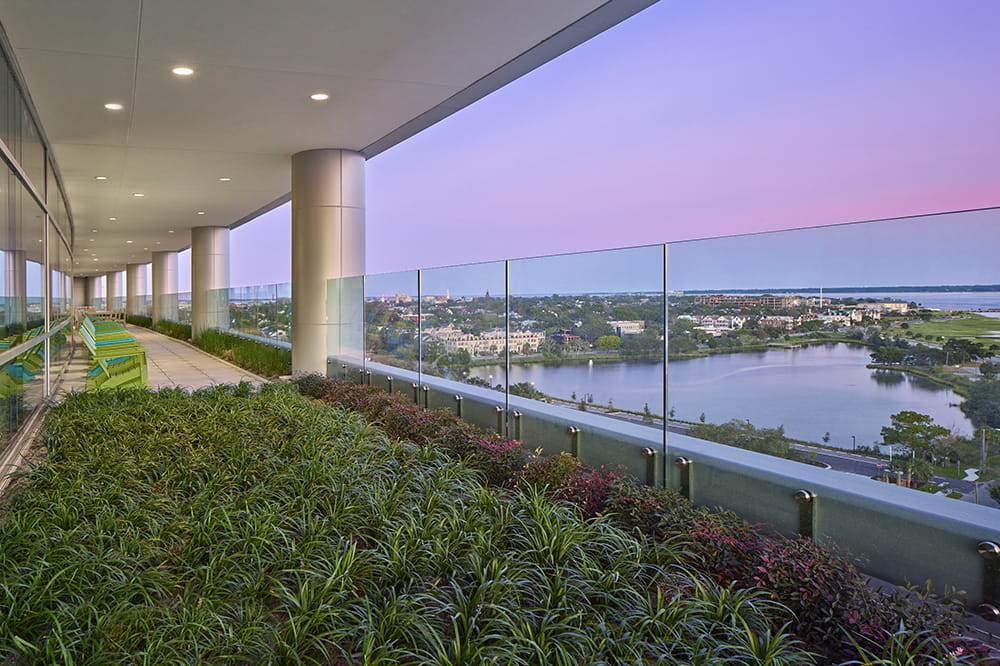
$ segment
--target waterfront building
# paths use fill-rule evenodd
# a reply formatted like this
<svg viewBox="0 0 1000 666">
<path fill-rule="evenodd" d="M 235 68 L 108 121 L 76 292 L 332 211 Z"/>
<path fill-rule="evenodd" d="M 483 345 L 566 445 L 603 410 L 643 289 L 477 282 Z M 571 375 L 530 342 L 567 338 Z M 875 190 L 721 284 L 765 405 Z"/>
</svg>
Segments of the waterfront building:
<svg viewBox="0 0 1000 666">
<path fill-rule="evenodd" d="M 612 320 L 607 323 L 615 330 L 615 334 L 619 336 L 640 334 L 645 331 L 645 322 L 641 320 Z"/>
<path fill-rule="evenodd" d="M 508 342 L 512 351 L 519 354 L 526 349 L 532 353 L 538 352 L 540 344 L 545 340 L 545 333 L 541 331 L 523 330 L 512 330 L 509 335 L 502 329 L 493 329 L 477 334 L 465 333 L 453 328 L 426 329 L 427 339 L 442 342 L 446 353 L 453 354 L 459 351 L 466 351 L 473 357 L 497 356 L 503 353 Z"/>
<path fill-rule="evenodd" d="M 696 295 L 695 302 L 699 305 L 710 305 L 731 308 L 747 308 L 764 307 L 778 309 L 786 309 L 798 306 L 802 303 L 800 297 L 789 295 L 776 296 L 772 295 L 736 295 L 715 294 L 711 295 Z"/>
</svg>

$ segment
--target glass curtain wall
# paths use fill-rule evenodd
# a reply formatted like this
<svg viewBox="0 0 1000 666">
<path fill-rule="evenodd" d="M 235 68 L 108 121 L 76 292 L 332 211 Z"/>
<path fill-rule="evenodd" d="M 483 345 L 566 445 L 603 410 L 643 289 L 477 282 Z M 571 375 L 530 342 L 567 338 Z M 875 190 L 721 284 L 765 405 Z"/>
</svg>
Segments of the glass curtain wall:
<svg viewBox="0 0 1000 666">
<path fill-rule="evenodd" d="M 70 309 L 70 277 L 72 269 L 72 222 L 61 183 L 54 163 L 49 157 L 43 134 L 4 53 L 0 64 L 0 136 L 3 172 L 0 176 L 0 447 L 5 445 L 36 407 L 42 403 L 49 388 L 53 370 L 61 367 L 69 348 L 64 330 Z"/>
</svg>

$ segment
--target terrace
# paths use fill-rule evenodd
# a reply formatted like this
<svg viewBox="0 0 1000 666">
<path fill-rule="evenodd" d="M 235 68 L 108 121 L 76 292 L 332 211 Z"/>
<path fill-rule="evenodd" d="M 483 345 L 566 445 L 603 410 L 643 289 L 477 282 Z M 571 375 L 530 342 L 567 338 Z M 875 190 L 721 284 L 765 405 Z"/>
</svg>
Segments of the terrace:
<svg viewBox="0 0 1000 666">
<path fill-rule="evenodd" d="M 823 436 L 845 450 L 857 438 L 864 410 L 845 400 L 856 384 L 786 392 L 753 369 L 741 368 L 743 397 L 768 396 L 803 415 L 834 411 L 839 415 L 813 434 L 755 412 L 741 447 L 692 436 L 692 429 L 749 418 L 750 399 L 713 412 L 684 380 L 684 369 L 703 359 L 738 358 L 780 347 L 790 354 L 862 341 L 874 348 L 911 349 L 862 372 L 885 393 L 900 382 L 947 414 L 958 414 L 956 404 L 993 380 L 977 364 L 997 361 L 995 350 L 950 373 L 952 354 L 967 353 L 947 319 L 957 317 L 987 351 L 997 304 L 926 308 L 927 320 L 886 307 L 876 316 L 841 314 L 879 289 L 908 302 L 944 293 L 993 294 L 1000 288 L 991 249 L 1000 223 L 1000 210 L 993 209 L 774 233 L 742 236 L 384 274 L 366 274 L 364 263 L 364 161 L 649 5 L 617 0 L 608 3 L 554 2 L 543 12 L 531 2 L 502 17 L 487 2 L 423 8 L 414 43 L 377 42 L 392 57 L 369 63 L 332 44 L 282 63 L 279 53 L 253 54 L 246 34 L 217 27 L 229 24 L 222 12 L 205 17 L 208 38 L 199 39 L 156 3 L 120 3 L 124 14 L 98 13 L 80 31 L 70 3 L 11 2 L 4 9 L 3 158 L 8 170 L 7 243 L 3 248 L 4 334 L 5 447 L 9 453 L 25 446 L 72 358 L 68 335 L 73 307 L 96 306 L 190 326 L 194 337 L 219 330 L 291 350 L 294 374 L 316 373 L 382 389 L 414 405 L 447 410 L 487 431 L 548 455 L 568 453 L 585 466 L 617 465 L 650 487 L 708 507 L 723 507 L 788 536 L 836 543 L 866 572 L 885 581 L 963 589 L 967 608 L 987 618 L 987 631 L 1000 619 L 1000 514 L 985 498 L 996 464 L 989 419 L 980 417 L 961 433 L 964 447 L 931 452 L 974 479 L 955 494 L 982 493 L 981 504 L 901 487 L 900 454 L 916 460 L 918 449 L 889 443 L 865 457 L 822 448 Z M 290 284 L 229 288 L 229 230 L 290 199 L 293 205 L 293 272 Z M 219 109 L 215 93 L 166 74 L 171 41 L 187 43 L 199 77 L 218 82 L 233 65 L 253 72 L 227 92 L 243 108 L 259 105 L 271 124 L 235 123 L 213 116 L 186 134 L 175 124 L 190 108 Z M 149 351 L 153 385 L 237 382 L 245 375 L 201 360 L 168 367 L 159 337 L 138 331 Z M 254 9 L 245 28 L 280 45 L 331 42 L 301 19 L 317 8 Z M 756 447 L 783 425 L 805 458 L 846 457 L 860 465 L 896 465 L 894 483 L 765 454 Z M 318 114 L 312 99 L 291 110 L 267 107 L 263 98 L 296 82 L 296 94 L 334 82 L 319 71 L 334 65 L 356 68 L 336 82 L 353 102 Z M 402 20 L 359 3 L 333 3 L 328 23 L 370 25 L 395 35 Z M 491 344 L 450 353 L 430 332 L 447 326 L 476 338 L 490 330 Z M 564 390 L 533 379 L 532 368 L 572 367 L 587 370 Z M 624 381 L 635 393 L 608 393 L 605 369 L 628 362 L 646 377 Z M 115 63 L 108 90 L 98 90 L 73 68 L 106 59 Z M 731 317 L 725 334 L 704 337 L 681 315 Z M 734 641 L 755 640 L 782 623 L 755 617 Z M 178 252 L 191 246 L 192 290 L 178 289 Z M 783 290 L 804 292 L 816 302 L 788 315 Z M 586 539 L 618 539 L 560 513 Z M 956 391 L 948 400 L 917 384 L 920 375 Z M 134 101 L 134 108 L 100 110 L 113 90 L 113 98 Z M 874 416 L 888 427 L 890 414 L 911 408 L 908 401 Z M 548 337 L 538 345 L 510 344 L 540 331 Z M 736 301 L 697 302 L 697 295 L 730 294 Z M 939 248 L 959 244 L 962 256 L 942 258 Z M 438 56 L 457 52 L 475 54 L 465 63 Z M 212 53 L 214 38 L 232 32 L 224 48 Z M 965 454 L 982 437 L 982 459 Z M 265 635 L 281 623 L 265 614 Z M 395 79 L 377 66 L 395 61 Z M 711 312 L 728 304 L 751 312 Z M 822 308 L 833 296 L 845 309 Z M 121 182 L 108 189 L 106 172 Z M 416 451 L 393 452 L 411 461 Z M 59 45 L 72 38 L 73 53 Z"/>
</svg>

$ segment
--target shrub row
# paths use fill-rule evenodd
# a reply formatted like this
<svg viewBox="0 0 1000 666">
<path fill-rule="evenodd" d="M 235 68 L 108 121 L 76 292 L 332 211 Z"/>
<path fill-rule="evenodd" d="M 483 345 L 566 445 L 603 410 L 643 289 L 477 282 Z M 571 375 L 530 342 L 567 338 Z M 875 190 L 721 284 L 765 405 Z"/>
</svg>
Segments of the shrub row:
<svg viewBox="0 0 1000 666">
<path fill-rule="evenodd" d="M 205 351 L 235 364 L 256 374 L 273 378 L 291 374 L 291 350 L 215 330 L 208 330 L 198 335 L 194 340 L 194 344 Z"/>
<path fill-rule="evenodd" d="M 43 442 L 49 452 L 44 464 L 18 478 L 0 524 L 0 662 L 16 664 L 511 664 L 756 664 L 777 666 L 815 663 L 813 657 L 782 629 L 790 614 L 761 590 L 727 588 L 677 565 L 687 559 L 682 544 L 639 539 L 603 520 L 586 520 L 570 507 L 528 487 L 498 493 L 484 486 L 482 475 L 435 447 L 394 440 L 353 413 L 309 402 L 289 385 L 238 385 L 193 392 L 126 390 L 73 394 L 47 418 Z"/>
<path fill-rule="evenodd" d="M 158 332 L 183 341 L 187 341 L 191 340 L 192 334 L 192 326 L 188 323 L 182 323 L 164 319 L 156 322 L 153 329 Z"/>
<path fill-rule="evenodd" d="M 151 329 L 153 328 L 153 321 L 151 317 L 143 315 L 135 315 L 131 314 L 126 316 L 126 323 L 133 325 Z"/>
<path fill-rule="evenodd" d="M 490 484 L 510 488 L 532 487 L 576 505 L 585 518 L 602 517 L 633 533 L 661 543 L 685 540 L 703 574 L 730 590 L 761 590 L 794 612 L 791 632 L 826 663 L 866 662 L 902 654 L 914 657 L 914 663 L 977 663 L 987 649 L 961 637 L 961 604 L 955 599 L 935 599 L 929 592 L 887 591 L 871 587 L 869 580 L 834 550 L 807 539 L 790 539 L 751 525 L 732 514 L 695 507 L 673 491 L 648 488 L 614 468 L 588 469 L 568 454 L 545 457 L 523 453 L 516 441 L 504 440 L 458 419 L 451 411 L 421 409 L 400 393 L 387 393 L 376 388 L 312 375 L 295 379 L 302 394 L 351 409 L 382 426 L 390 437 L 409 440 L 424 446 L 438 446 L 483 471 Z"/>
</svg>

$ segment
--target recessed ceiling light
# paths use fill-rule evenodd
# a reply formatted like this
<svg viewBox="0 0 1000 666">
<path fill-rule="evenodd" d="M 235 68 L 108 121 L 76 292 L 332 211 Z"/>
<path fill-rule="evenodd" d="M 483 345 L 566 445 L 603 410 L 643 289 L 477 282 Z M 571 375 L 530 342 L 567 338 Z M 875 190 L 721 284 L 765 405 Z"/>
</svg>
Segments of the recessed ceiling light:
<svg viewBox="0 0 1000 666">
<path fill-rule="evenodd" d="M 160 241 L 156 241 L 155 243 L 156 245 L 160 245 L 161 243 Z"/>
<path fill-rule="evenodd" d="M 175 233 L 176 232 L 172 229 L 167 232 L 171 234 Z"/>
<path fill-rule="evenodd" d="M 115 221 L 118 219 L 115 217 L 108 217 L 109 221 Z"/>
<path fill-rule="evenodd" d="M 200 215 L 204 215 L 206 214 L 205 211 L 198 211 L 197 214 Z"/>
<path fill-rule="evenodd" d="M 93 242 L 94 240 L 94 238 L 89 238 L 89 242 Z"/>
<path fill-rule="evenodd" d="M 94 256 L 93 261 L 97 261 L 99 260 L 96 256 L 95 258 Z"/>
<path fill-rule="evenodd" d="M 133 193 L 132 197 L 137 197 L 137 198 L 146 196 L 144 195 L 146 194 L 140 192 L 134 193 Z"/>
<path fill-rule="evenodd" d="M 96 176 L 95 179 L 101 181 L 106 180 L 109 178 L 106 176 Z"/>
<path fill-rule="evenodd" d="M 40 243 L 43 243 L 43 239 L 38 239 L 39 244 Z"/>
<path fill-rule="evenodd" d="M 149 248 L 148 247 L 144 247 L 143 250 L 149 250 Z"/>
<path fill-rule="evenodd" d="M 172 73 L 178 76 L 188 76 L 192 75 L 195 71 L 191 68 L 186 66 L 178 66 L 171 69 Z"/>
<path fill-rule="evenodd" d="M 218 180 L 222 182 L 229 182 L 233 179 L 230 177 L 219 177 L 219 179 Z"/>
<path fill-rule="evenodd" d="M 315 101 L 325 101 L 329 99 L 329 94 L 321 92 L 310 94 L 310 98 Z"/>
<path fill-rule="evenodd" d="M 135 241 L 132 240 L 127 240 L 126 243 L 131 244 Z"/>
<path fill-rule="evenodd" d="M 91 233 L 96 233 L 98 232 L 97 229 L 93 229 L 92 228 Z"/>
<path fill-rule="evenodd" d="M 125 107 L 120 103 L 113 102 L 104 104 L 104 108 L 111 110 L 118 111 L 116 110 L 121 110 Z"/>
</svg>

